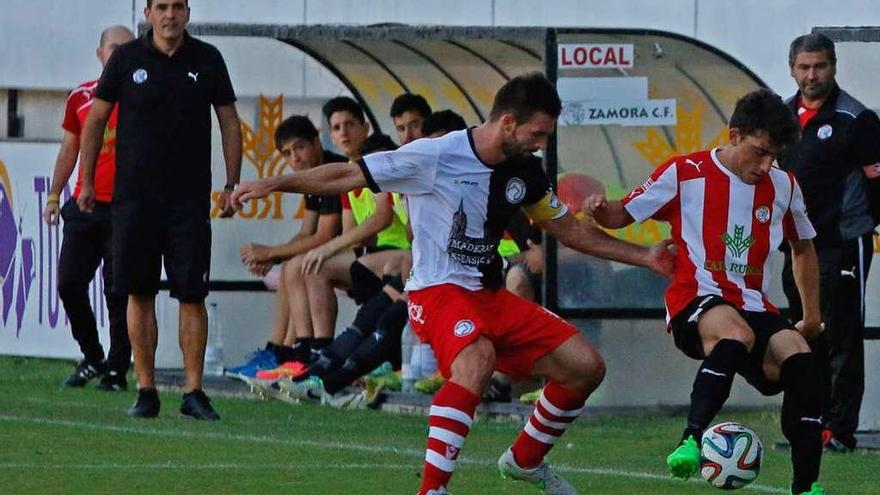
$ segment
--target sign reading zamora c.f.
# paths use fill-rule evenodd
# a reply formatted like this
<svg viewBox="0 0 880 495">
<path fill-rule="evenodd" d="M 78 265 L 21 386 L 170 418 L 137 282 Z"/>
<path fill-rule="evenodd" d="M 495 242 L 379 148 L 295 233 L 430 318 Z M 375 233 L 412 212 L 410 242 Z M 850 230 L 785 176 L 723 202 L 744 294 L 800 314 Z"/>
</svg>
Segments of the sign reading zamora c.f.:
<svg viewBox="0 0 880 495">
<path fill-rule="evenodd" d="M 744 252 L 752 246 L 755 241 L 753 235 L 750 234 L 748 237 L 744 237 L 744 226 L 736 225 L 734 229 L 734 233 L 732 237 L 726 232 L 722 234 L 722 239 L 724 243 L 730 251 L 735 257 L 740 258 Z"/>
</svg>

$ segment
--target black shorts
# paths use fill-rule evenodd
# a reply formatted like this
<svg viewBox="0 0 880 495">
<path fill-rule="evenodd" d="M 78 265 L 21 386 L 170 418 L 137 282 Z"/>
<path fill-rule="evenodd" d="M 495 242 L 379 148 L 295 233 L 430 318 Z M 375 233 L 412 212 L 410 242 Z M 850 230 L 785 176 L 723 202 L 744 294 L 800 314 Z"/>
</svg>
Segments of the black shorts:
<svg viewBox="0 0 880 495">
<path fill-rule="evenodd" d="M 158 293 L 163 259 L 171 296 L 185 303 L 203 302 L 208 293 L 211 244 L 210 203 L 205 200 L 184 200 L 168 203 L 138 200 L 113 202 L 112 217 L 114 238 L 113 247 L 113 290 L 121 293 L 139 295 L 154 295 Z"/>
<path fill-rule="evenodd" d="M 701 314 L 718 305 L 727 305 L 735 308 L 754 332 L 755 340 L 753 348 L 749 354 L 749 360 L 745 369 L 740 372 L 747 382 L 764 395 L 775 395 L 782 391 L 781 383 L 767 380 L 763 372 L 763 360 L 771 337 L 778 331 L 795 328 L 788 320 L 773 312 L 755 312 L 740 310 L 720 296 L 709 295 L 699 297 L 693 300 L 669 322 L 669 327 L 673 335 L 675 344 L 684 354 L 694 359 L 701 360 L 706 358 L 698 331 L 697 322 Z"/>
</svg>

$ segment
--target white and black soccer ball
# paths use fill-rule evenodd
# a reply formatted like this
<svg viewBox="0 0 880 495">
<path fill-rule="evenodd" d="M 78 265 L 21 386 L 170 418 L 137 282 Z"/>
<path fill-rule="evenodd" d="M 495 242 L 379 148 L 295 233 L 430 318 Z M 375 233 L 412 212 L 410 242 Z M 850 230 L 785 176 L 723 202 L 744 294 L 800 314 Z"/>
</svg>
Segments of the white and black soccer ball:
<svg viewBox="0 0 880 495">
<path fill-rule="evenodd" d="M 710 484 L 715 487 L 728 490 L 742 488 L 756 479 L 760 470 L 763 448 L 761 441 L 752 430 L 741 424 L 733 422 L 725 422 L 713 426 L 706 430 L 702 436 L 700 470 L 702 477 Z"/>
</svg>

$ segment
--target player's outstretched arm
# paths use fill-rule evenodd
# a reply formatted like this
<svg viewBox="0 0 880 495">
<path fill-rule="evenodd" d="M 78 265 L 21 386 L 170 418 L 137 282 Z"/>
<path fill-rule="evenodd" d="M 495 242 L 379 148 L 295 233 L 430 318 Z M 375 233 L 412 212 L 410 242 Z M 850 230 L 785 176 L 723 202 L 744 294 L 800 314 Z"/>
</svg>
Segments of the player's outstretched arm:
<svg viewBox="0 0 880 495">
<path fill-rule="evenodd" d="M 604 194 L 595 194 L 586 198 L 582 206 L 582 211 L 588 216 L 593 218 L 600 226 L 611 229 L 616 229 L 625 227 L 634 222 L 634 219 L 624 207 L 622 202 L 618 200 L 612 201 L 607 200 Z"/>
<path fill-rule="evenodd" d="M 817 257 L 814 246 L 810 239 L 789 241 L 792 251 L 792 268 L 793 274 L 803 306 L 803 319 L 796 323 L 796 327 L 808 341 L 812 340 L 821 333 L 823 326 L 821 319 L 819 296 L 819 271 Z"/>
<path fill-rule="evenodd" d="M 325 195 L 336 194 L 367 186 L 366 179 L 358 164 L 352 162 L 344 163 L 329 163 L 300 173 L 290 174 L 242 183 L 234 192 L 232 196 L 233 205 L 236 210 L 241 210 L 245 201 L 264 197 L 275 191 Z"/>
<path fill-rule="evenodd" d="M 675 263 L 675 255 L 669 248 L 672 240 L 665 240 L 648 248 L 617 239 L 609 235 L 588 220 L 575 219 L 573 215 L 568 214 L 559 218 L 540 223 L 541 228 L 567 246 L 583 253 L 629 264 L 648 268 L 660 274 L 668 277 L 673 274 Z"/>
</svg>

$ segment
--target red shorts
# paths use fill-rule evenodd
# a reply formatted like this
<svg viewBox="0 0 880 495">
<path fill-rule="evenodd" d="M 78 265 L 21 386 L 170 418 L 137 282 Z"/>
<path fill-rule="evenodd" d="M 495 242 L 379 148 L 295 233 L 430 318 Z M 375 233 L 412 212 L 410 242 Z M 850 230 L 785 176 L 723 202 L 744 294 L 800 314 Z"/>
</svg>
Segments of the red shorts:
<svg viewBox="0 0 880 495">
<path fill-rule="evenodd" d="M 422 341 L 431 345 L 437 359 L 439 370 L 448 379 L 451 373 L 451 365 L 458 353 L 481 336 L 488 338 L 494 344 L 496 356 L 495 369 L 516 379 L 530 378 L 534 363 L 574 335 L 580 333 L 578 329 L 536 303 L 524 299 L 504 289 L 471 291 L 456 285 L 445 284 L 416 291 L 409 292 L 409 319 L 414 331 Z"/>
</svg>

